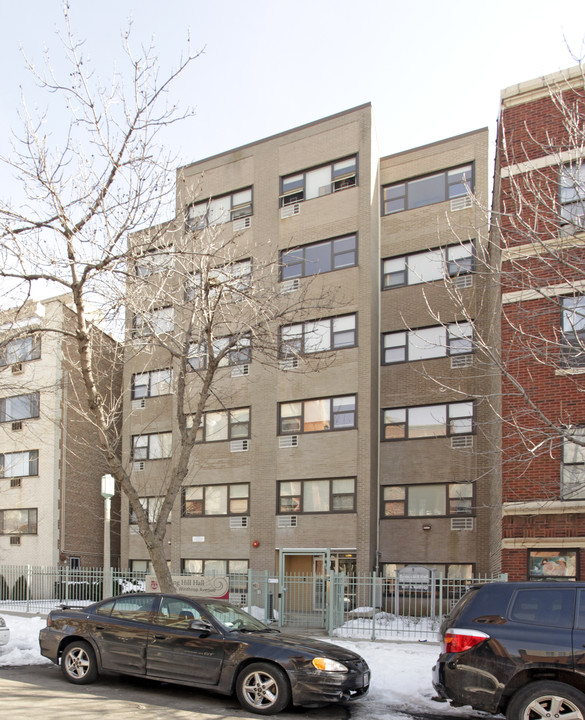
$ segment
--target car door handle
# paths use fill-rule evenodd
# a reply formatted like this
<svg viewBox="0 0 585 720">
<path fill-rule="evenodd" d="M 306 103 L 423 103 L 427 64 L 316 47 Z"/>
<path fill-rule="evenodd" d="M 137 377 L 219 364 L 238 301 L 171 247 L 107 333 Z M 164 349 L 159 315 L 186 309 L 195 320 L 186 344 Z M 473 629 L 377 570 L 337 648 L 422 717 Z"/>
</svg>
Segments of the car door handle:
<svg viewBox="0 0 585 720">
<path fill-rule="evenodd" d="M 103 626 L 96 625 L 95 628 L 96 630 L 100 630 L 100 631 L 105 629 L 105 627 Z"/>
<path fill-rule="evenodd" d="M 166 638 L 166 636 L 162 635 L 156 635 L 156 634 L 154 635 L 155 639 L 160 639 L 162 640 Z"/>
</svg>

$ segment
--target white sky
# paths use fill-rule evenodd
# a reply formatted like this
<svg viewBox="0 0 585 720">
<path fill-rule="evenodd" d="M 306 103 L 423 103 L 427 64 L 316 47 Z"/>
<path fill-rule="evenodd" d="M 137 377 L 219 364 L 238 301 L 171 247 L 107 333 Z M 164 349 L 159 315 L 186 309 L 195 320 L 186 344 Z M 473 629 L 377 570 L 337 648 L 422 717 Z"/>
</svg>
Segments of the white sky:
<svg viewBox="0 0 585 720">
<path fill-rule="evenodd" d="M 193 46 L 206 51 L 176 87 L 176 98 L 195 106 L 198 114 L 166 137 L 180 164 L 191 162 L 370 101 L 373 105 L 382 156 L 489 125 L 493 142 L 501 88 L 573 65 L 584 52 L 585 4 L 582 0 L 367 0 L 167 0 L 163 3 L 158 0 L 71 0 L 73 23 L 100 75 L 107 78 L 119 53 L 121 31 L 132 17 L 134 43 L 148 43 L 153 37 L 164 68 L 174 64 L 190 30 Z M 47 105 L 26 76 L 20 46 L 37 62 L 41 61 L 43 47 L 48 47 L 57 66 L 59 58 L 55 32 L 63 26 L 60 0 L 36 0 L 20 3 L 0 2 L 0 61 L 4 71 L 0 109 L 0 154 L 8 152 L 8 131 L 17 125 L 16 109 L 23 84 L 30 104 Z"/>
</svg>

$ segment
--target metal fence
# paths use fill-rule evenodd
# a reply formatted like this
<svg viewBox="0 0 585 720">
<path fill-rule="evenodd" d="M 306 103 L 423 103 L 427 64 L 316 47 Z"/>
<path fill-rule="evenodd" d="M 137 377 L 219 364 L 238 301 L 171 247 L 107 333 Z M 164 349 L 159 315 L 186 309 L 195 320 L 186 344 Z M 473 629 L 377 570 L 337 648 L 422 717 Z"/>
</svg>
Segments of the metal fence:
<svg viewBox="0 0 585 720">
<path fill-rule="evenodd" d="M 285 630 L 352 638 L 400 640 L 434 640 L 443 617 L 471 585 L 499 580 L 506 577 L 479 577 L 464 580 L 431 576 L 427 582 L 403 582 L 399 579 L 380 578 L 375 575 L 367 577 L 347 577 L 342 574 L 330 573 L 326 576 L 288 575 L 280 578 L 265 572 L 250 572 L 245 575 L 230 575 L 230 601 L 266 622 Z M 66 567 L 0 566 L 0 610 L 43 614 L 64 603 L 87 604 L 102 599 L 104 583 L 103 569 L 71 569 Z M 145 573 L 112 569 L 113 594 L 144 590 Z"/>
</svg>

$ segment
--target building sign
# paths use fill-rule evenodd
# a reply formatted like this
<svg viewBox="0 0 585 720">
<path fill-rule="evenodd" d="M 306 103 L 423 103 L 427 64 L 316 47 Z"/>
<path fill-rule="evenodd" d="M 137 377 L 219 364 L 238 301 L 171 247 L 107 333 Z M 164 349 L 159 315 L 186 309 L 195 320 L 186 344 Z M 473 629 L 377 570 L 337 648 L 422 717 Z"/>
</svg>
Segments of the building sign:
<svg viewBox="0 0 585 720">
<path fill-rule="evenodd" d="M 401 585 L 405 584 L 416 587 L 425 587 L 430 585 L 433 571 L 427 567 L 415 565 L 407 566 L 397 571 L 398 580 Z"/>
<path fill-rule="evenodd" d="M 194 597 L 209 597 L 219 599 L 229 599 L 229 578 L 221 576 L 196 576 L 172 575 L 172 580 L 175 586 L 177 593 Z M 160 587 L 155 575 L 147 575 L 145 591 L 150 592 L 160 592 Z"/>
<path fill-rule="evenodd" d="M 531 550 L 529 554 L 529 575 L 530 579 L 556 578 L 575 579 L 577 572 L 577 550 L 555 550 L 551 551 L 543 550 Z"/>
</svg>

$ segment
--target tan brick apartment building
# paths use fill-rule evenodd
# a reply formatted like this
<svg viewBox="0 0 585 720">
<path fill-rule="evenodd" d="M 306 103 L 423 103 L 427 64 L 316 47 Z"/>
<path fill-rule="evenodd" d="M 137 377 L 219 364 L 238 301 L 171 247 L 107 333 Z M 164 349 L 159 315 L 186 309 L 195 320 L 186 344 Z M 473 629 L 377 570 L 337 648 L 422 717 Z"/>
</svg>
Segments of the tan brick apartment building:
<svg viewBox="0 0 585 720">
<path fill-rule="evenodd" d="M 474 274 L 475 247 L 486 238 L 485 218 L 468 196 L 470 191 L 487 203 L 487 130 L 481 130 L 397 155 L 379 159 L 370 105 L 365 105 L 178 169 L 176 217 L 179 225 L 156 244 L 187 242 L 184 227 L 214 224 L 219 237 L 236 237 L 237 259 L 248 274 L 277 250 L 281 267 L 273 282 L 282 296 L 293 296 L 311 282 L 323 297 L 337 297 L 337 306 L 305 308 L 292 325 L 278 328 L 283 348 L 294 339 L 296 351 L 291 357 L 281 348 L 281 358 L 271 365 L 259 361 L 252 345 L 226 362 L 215 404 L 209 403 L 194 461 L 174 506 L 167 536 L 167 558 L 173 572 L 244 572 L 248 569 L 319 575 L 325 567 L 365 576 L 375 568 L 390 575 L 404 565 L 421 564 L 456 577 L 498 569 L 489 534 L 498 531 L 489 488 L 498 488 L 482 428 L 489 409 L 477 400 L 485 391 L 485 375 L 477 370 L 466 312 L 480 321 L 484 285 Z M 129 351 L 125 374 L 124 460 L 131 467 L 145 507 L 155 509 L 176 434 L 176 398 L 169 390 L 173 363 L 168 353 L 139 337 Z M 142 571 L 148 567 L 148 554 L 125 503 L 122 509 L 122 564 Z M 163 307 L 155 309 L 169 333 L 178 317 Z M 128 319 L 128 334 L 136 338 L 144 321 Z M 225 434 L 210 434 L 210 420 L 225 424 Z M 306 367 L 317 355 L 321 361 L 318 371 L 306 372 Z M 184 288 L 176 288 L 179 306 Z"/>
</svg>

